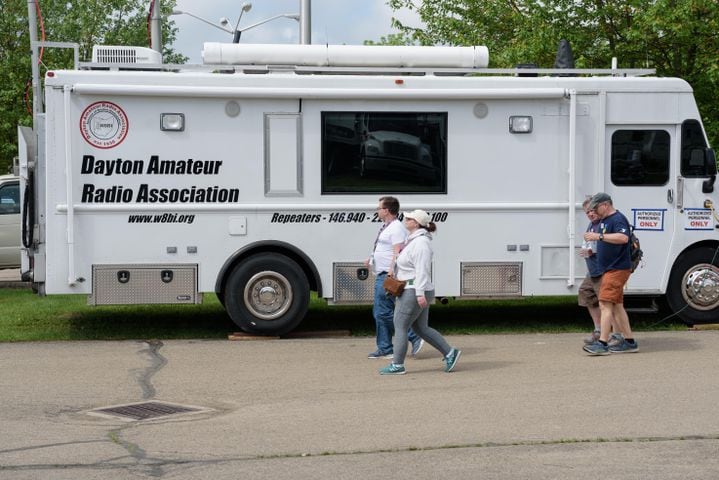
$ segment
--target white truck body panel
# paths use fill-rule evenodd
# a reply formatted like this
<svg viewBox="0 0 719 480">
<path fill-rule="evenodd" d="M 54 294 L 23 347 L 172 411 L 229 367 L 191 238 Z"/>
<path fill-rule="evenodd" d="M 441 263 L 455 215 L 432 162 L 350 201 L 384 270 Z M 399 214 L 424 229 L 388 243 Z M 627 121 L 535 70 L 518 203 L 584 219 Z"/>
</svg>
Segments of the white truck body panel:
<svg viewBox="0 0 719 480">
<path fill-rule="evenodd" d="M 683 122 L 701 119 L 688 84 L 680 79 L 636 77 L 543 77 L 374 75 L 365 73 L 299 74 L 292 72 L 249 73 L 78 70 L 53 72 L 46 79 L 45 170 L 46 192 L 44 236 L 45 292 L 92 294 L 93 265 L 191 264 L 197 266 L 197 292 L 220 292 L 229 262 L 239 252 L 265 243 L 292 246 L 317 272 L 317 288 L 330 303 L 336 300 L 337 263 L 360 263 L 369 256 L 379 224 L 374 209 L 380 195 L 398 196 L 404 211 L 422 207 L 430 212 L 438 226 L 434 241 L 433 274 L 437 297 L 494 296 L 462 289 L 472 263 L 519 266 L 519 290 L 507 294 L 525 296 L 574 294 L 585 273 L 584 261 L 576 255 L 587 220 L 580 206 L 586 195 L 605 190 L 636 228 L 647 260 L 630 278 L 626 294 L 665 294 L 675 259 L 691 245 L 717 243 L 716 219 L 705 201 L 718 202 L 717 193 L 702 193 L 703 178 L 684 178 L 679 170 Z M 612 182 L 612 138 L 635 130 L 664 140 L 670 160 L 666 179 L 657 185 L 623 186 Z M 369 149 L 394 151 L 394 162 L 408 162 L 416 172 L 375 172 L 369 191 L 331 191 L 332 161 L 351 163 L 342 155 L 329 159 L 331 152 L 361 151 L 360 168 L 352 164 L 350 174 L 373 164 Z M 425 138 L 421 132 L 394 134 L 383 126 L 373 136 L 371 123 L 384 113 L 414 115 L 435 133 Z M 417 174 L 417 191 L 381 190 L 376 182 L 403 178 Z M 161 114 L 183 114 L 185 125 L 181 131 L 161 131 Z M 510 133 L 507 121 L 514 116 L 531 116 L 532 133 Z M 446 167 L 433 170 L 429 157 L 443 150 Z M 424 182 L 438 181 L 436 191 L 421 191 Z M 374 158 L 374 168 L 382 169 L 383 158 Z"/>
</svg>

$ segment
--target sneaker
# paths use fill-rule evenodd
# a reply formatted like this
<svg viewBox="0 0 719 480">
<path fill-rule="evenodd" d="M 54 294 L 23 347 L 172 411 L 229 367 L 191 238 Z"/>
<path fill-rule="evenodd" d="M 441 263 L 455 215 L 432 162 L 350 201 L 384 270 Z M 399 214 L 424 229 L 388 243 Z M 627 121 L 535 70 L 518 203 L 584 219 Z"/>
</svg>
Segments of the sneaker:
<svg viewBox="0 0 719 480">
<path fill-rule="evenodd" d="M 618 333 L 612 333 L 610 337 L 609 336 L 608 346 L 611 347 L 620 344 L 625 340 L 622 334 L 617 332 Z"/>
<path fill-rule="evenodd" d="M 600 330 L 594 330 L 591 334 L 584 339 L 584 343 L 588 345 L 593 343 L 600 339 Z"/>
<path fill-rule="evenodd" d="M 388 366 L 384 367 L 379 370 L 380 375 L 404 375 L 406 372 L 404 365 L 398 365 L 391 362 Z"/>
<path fill-rule="evenodd" d="M 621 343 L 616 344 L 609 347 L 609 351 L 612 353 L 634 353 L 638 351 L 638 345 L 636 341 L 634 343 L 630 343 L 623 339 Z"/>
<path fill-rule="evenodd" d="M 422 348 L 424 344 L 424 340 L 420 338 L 418 338 L 412 343 L 411 356 L 415 356 L 419 353 Z"/>
<path fill-rule="evenodd" d="M 390 352 L 382 352 L 378 350 L 368 354 L 367 358 L 372 359 L 388 358 L 392 358 L 394 353 Z"/>
<path fill-rule="evenodd" d="M 589 344 L 584 346 L 582 349 L 591 355 L 609 355 L 609 347 L 603 344 L 598 341 L 593 342 L 595 343 Z"/>
<path fill-rule="evenodd" d="M 459 349 L 453 348 L 450 352 L 445 358 L 446 363 L 444 371 L 447 372 L 451 372 L 455 366 L 461 354 L 461 352 Z"/>
</svg>

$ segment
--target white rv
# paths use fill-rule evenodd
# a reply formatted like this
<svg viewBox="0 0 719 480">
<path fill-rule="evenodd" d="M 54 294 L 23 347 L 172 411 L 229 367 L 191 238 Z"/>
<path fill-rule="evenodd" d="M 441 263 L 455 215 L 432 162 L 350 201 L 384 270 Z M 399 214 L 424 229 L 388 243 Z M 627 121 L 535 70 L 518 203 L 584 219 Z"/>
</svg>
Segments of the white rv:
<svg viewBox="0 0 719 480">
<path fill-rule="evenodd" d="M 35 130 L 21 130 L 23 194 L 33 196 L 25 217 L 23 269 L 43 294 L 84 294 L 91 304 L 200 303 L 205 292 L 217 293 L 234 322 L 246 331 L 268 334 L 288 332 L 304 318 L 311 291 L 333 304 L 371 303 L 373 280 L 363 265 L 379 226 L 374 208 L 380 196 L 395 195 L 404 209 L 426 208 L 438 225 L 432 273 L 438 297 L 470 298 L 572 295 L 585 274 L 584 262 L 577 254 L 587 221 L 580 205 L 586 195 L 605 190 L 634 225 L 644 251 L 644 264 L 631 276 L 626 293 L 631 296 L 666 297 L 671 308 L 687 323 L 715 322 L 719 317 L 719 225 L 715 159 L 706 137 L 689 84 L 677 78 L 656 78 L 641 70 L 488 70 L 486 48 L 286 46 L 205 44 L 204 65 L 192 68 L 148 63 L 108 63 L 87 63 L 73 70 L 49 71 L 44 80 L 46 113 L 38 116 Z"/>
</svg>

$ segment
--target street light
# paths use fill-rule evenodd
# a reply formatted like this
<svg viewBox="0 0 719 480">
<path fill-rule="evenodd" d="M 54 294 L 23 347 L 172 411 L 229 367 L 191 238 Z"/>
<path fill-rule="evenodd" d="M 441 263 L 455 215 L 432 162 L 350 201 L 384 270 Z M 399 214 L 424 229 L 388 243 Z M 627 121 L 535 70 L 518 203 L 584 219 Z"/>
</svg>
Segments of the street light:
<svg viewBox="0 0 719 480">
<path fill-rule="evenodd" d="M 300 18 L 300 14 L 295 14 L 283 13 L 268 18 L 248 26 L 241 29 L 236 29 L 234 33 L 233 43 L 239 43 L 240 37 L 243 32 L 251 29 L 273 20 L 280 18 L 286 18 L 293 19 L 299 22 Z"/>
<path fill-rule="evenodd" d="M 180 15 L 184 14 L 194 18 L 232 35 L 234 31 L 221 25 L 226 25 L 228 23 L 225 18 L 221 20 L 220 25 L 214 23 L 206 19 L 186 11 L 178 10 L 174 9 L 170 15 Z"/>
<path fill-rule="evenodd" d="M 244 2 L 241 7 L 241 11 L 234 29 L 233 43 L 239 43 L 239 40 L 241 33 L 239 29 L 239 25 L 242 17 L 244 13 L 250 11 L 252 7 L 252 3 L 248 2 Z"/>
<path fill-rule="evenodd" d="M 224 17 L 220 19 L 219 24 L 216 24 L 204 18 L 186 11 L 178 10 L 173 10 L 171 15 L 178 15 L 185 14 L 221 30 L 225 32 L 233 35 L 233 43 L 239 43 L 242 32 L 246 31 L 276 19 L 281 18 L 289 18 L 300 22 L 300 14 L 292 14 L 288 13 L 278 14 L 245 27 L 239 29 L 239 24 L 243 14 L 244 13 L 251 10 L 252 6 L 251 2 L 244 2 L 241 7 L 241 12 L 234 29 L 229 28 L 230 21 Z"/>
</svg>

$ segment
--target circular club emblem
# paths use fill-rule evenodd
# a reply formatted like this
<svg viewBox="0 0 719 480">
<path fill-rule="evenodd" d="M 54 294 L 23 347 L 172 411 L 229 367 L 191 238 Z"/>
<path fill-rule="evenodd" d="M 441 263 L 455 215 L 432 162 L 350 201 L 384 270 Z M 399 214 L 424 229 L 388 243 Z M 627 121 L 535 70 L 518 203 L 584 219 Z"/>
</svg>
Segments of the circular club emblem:
<svg viewBox="0 0 719 480">
<path fill-rule="evenodd" d="M 89 105 L 83 112 L 80 121 L 80 129 L 83 137 L 89 144 L 102 149 L 107 149 L 112 148 L 120 144 L 125 138 L 128 132 L 129 124 L 127 116 L 123 110 L 117 105 L 111 102 L 101 101 Z"/>
</svg>

